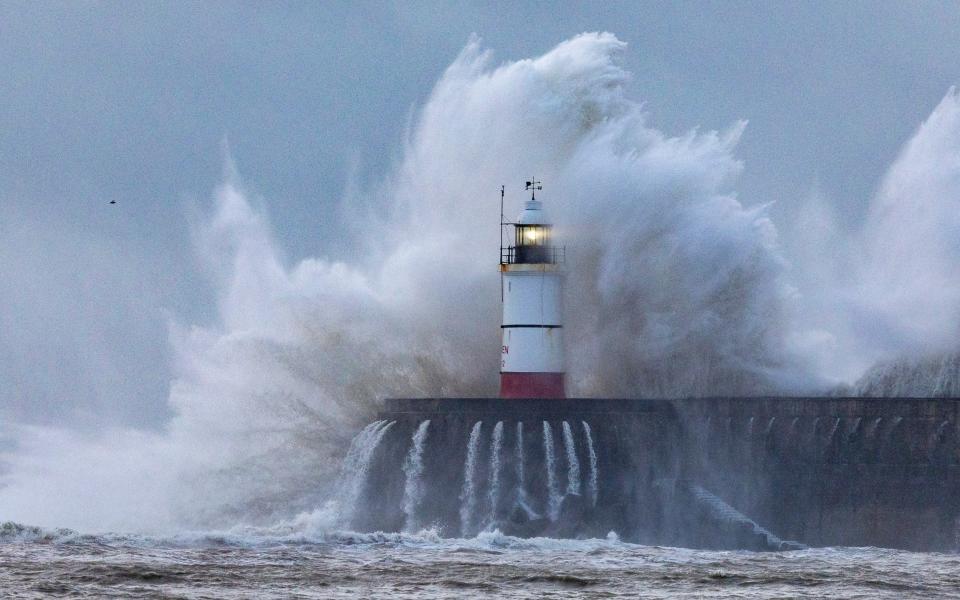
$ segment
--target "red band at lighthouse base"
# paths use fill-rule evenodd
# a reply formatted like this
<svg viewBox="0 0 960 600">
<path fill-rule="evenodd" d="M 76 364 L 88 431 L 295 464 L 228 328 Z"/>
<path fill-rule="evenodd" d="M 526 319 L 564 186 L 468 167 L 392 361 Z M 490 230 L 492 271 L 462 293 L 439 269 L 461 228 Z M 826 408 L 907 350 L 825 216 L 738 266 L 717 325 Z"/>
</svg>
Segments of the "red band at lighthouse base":
<svg viewBox="0 0 960 600">
<path fill-rule="evenodd" d="M 513 398 L 550 398 L 561 399 L 565 397 L 564 374 L 551 372 L 501 372 L 500 397 L 508 399 Z"/>
</svg>

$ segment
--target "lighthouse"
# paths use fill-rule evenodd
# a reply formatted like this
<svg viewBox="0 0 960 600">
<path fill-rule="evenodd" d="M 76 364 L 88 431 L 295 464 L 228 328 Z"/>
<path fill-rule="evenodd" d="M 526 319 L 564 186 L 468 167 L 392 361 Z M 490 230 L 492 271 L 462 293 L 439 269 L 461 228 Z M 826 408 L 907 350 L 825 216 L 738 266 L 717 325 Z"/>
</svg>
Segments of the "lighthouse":
<svg viewBox="0 0 960 600">
<path fill-rule="evenodd" d="M 501 218 L 501 250 L 500 269 L 502 280 L 502 300 L 500 398 L 565 398 L 561 304 L 565 248 L 553 245 L 552 225 L 535 193 L 543 187 L 536 180 L 527 182 L 526 189 L 531 191 L 531 197 L 515 223 L 507 223 Z M 507 239 L 512 240 L 512 245 L 503 245 L 503 230 L 511 227 Z"/>
</svg>

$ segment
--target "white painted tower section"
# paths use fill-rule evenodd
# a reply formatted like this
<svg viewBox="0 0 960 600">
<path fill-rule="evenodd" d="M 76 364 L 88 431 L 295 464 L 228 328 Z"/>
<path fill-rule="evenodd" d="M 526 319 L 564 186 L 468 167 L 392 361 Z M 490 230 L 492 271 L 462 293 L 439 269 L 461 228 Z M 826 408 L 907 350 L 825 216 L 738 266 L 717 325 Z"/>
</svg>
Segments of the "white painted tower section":
<svg viewBox="0 0 960 600">
<path fill-rule="evenodd" d="M 563 397 L 564 354 L 563 350 L 562 295 L 563 273 L 556 249 L 552 244 L 552 228 L 539 200 L 529 200 L 515 224 L 515 246 L 511 248 L 508 259 L 501 264 L 503 283 L 502 354 L 501 369 L 501 397 Z"/>
<path fill-rule="evenodd" d="M 508 372 L 564 372 L 562 336 L 562 325 L 560 317 L 561 274 L 554 265 L 511 265 L 511 269 L 504 272 L 503 325 L 523 325 L 527 327 L 502 327 L 502 344 L 509 350 L 503 354 L 501 370 Z"/>
</svg>

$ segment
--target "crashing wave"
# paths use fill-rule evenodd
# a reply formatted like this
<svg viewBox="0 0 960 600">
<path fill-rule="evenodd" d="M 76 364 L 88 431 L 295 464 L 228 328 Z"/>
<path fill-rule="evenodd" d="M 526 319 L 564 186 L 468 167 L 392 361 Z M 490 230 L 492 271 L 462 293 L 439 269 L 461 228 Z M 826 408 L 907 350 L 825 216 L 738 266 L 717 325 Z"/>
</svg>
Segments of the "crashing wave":
<svg viewBox="0 0 960 600">
<path fill-rule="evenodd" d="M 78 535 L 75 531 L 65 528 L 50 529 L 34 526 L 25 525 L 10 521 L 0 523 L 0 543 L 13 542 L 54 542 L 75 537 Z"/>
<path fill-rule="evenodd" d="M 232 171 L 214 194 L 214 210 L 195 232 L 196 247 L 217 287 L 217 320 L 205 326 L 171 324 L 175 376 L 168 401 L 173 417 L 160 431 L 104 430 L 88 436 L 65 429 L 18 428 L 13 450 L 1 449 L 0 513 L 6 518 L 94 530 L 167 531 L 282 522 L 331 498 L 340 460 L 354 432 L 376 412 L 378 399 L 388 396 L 485 396 L 495 394 L 498 368 L 498 288 L 490 250 L 498 247 L 499 183 L 520 182 L 533 173 L 548 183 L 542 194 L 555 218 L 558 236 L 570 249 L 566 326 L 579 347 L 567 381 L 572 394 L 602 396 L 686 396 L 762 394 L 789 391 L 817 379 L 791 342 L 790 303 L 795 299 L 773 225 L 762 204 L 744 205 L 734 189 L 742 166 L 734 151 L 746 123 L 734 122 L 724 131 L 691 131 L 673 137 L 650 125 L 639 101 L 628 96 L 630 75 L 619 62 L 626 45 L 608 32 L 574 36 L 539 57 L 496 64 L 474 39 L 442 75 L 412 127 L 397 164 L 386 181 L 349 200 L 340 244 L 354 250 L 349 264 L 321 257 L 289 262 L 271 231 L 267 215 L 255 208 Z M 884 300 L 867 315 L 862 344 L 840 344 L 841 334 L 816 337 L 837 347 L 833 358 L 864 357 L 863 347 L 901 348 L 911 340 L 952 339 L 960 318 L 960 279 L 955 272 L 960 210 L 940 199 L 958 200 L 960 97 L 952 91 L 922 128 L 887 178 L 868 231 L 878 275 L 856 297 Z M 914 366 L 917 379 L 933 373 L 932 393 L 952 395 L 957 376 Z M 912 380 L 905 372 L 893 377 L 874 372 L 867 381 Z M 888 291 L 915 279 L 911 293 L 895 295 Z M 518 212 L 520 195 L 510 194 L 508 213 Z"/>
<path fill-rule="evenodd" d="M 920 358 L 906 358 L 878 363 L 866 372 L 855 384 L 852 391 L 853 395 L 867 397 L 960 397 L 960 353 L 950 353 L 937 356 Z"/>
</svg>

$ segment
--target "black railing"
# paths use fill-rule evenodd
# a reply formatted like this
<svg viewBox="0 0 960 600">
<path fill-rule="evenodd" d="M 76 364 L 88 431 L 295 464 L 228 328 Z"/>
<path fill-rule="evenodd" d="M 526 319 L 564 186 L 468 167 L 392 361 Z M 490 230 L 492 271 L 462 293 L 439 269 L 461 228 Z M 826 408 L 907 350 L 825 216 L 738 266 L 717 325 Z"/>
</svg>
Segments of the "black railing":
<svg viewBox="0 0 960 600">
<path fill-rule="evenodd" d="M 529 245 L 525 246 L 517 246 L 501 247 L 501 264 L 561 264 L 565 263 L 565 246 L 546 246 Z"/>
</svg>

